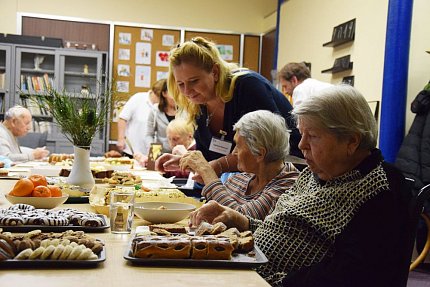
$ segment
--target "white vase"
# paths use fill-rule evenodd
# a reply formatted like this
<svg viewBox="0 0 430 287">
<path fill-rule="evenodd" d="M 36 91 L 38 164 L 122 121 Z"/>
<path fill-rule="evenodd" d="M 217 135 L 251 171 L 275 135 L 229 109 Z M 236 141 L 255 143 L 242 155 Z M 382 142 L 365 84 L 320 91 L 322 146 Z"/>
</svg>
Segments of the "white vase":
<svg viewBox="0 0 430 287">
<path fill-rule="evenodd" d="M 74 156 L 73 165 L 69 176 L 66 183 L 79 186 L 86 189 L 91 189 L 95 185 L 95 181 L 91 171 L 90 164 L 90 147 L 82 147 L 74 146 Z"/>
</svg>

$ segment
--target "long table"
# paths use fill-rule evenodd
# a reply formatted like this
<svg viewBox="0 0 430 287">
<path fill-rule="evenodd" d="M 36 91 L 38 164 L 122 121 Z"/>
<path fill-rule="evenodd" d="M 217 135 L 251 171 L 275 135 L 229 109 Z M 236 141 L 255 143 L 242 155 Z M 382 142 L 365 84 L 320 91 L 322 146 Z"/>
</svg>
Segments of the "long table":
<svg viewBox="0 0 430 287">
<path fill-rule="evenodd" d="M 0 286 L 61 287 L 68 287 L 89 286 L 93 287 L 122 286 L 152 286 L 156 287 L 205 286 L 233 286 L 238 287 L 245 286 L 249 287 L 256 286 L 271 286 L 253 270 L 202 268 L 160 267 L 132 266 L 130 262 L 123 259 L 123 255 L 131 235 L 111 234 L 108 228 L 104 233 L 91 233 L 92 236 L 104 241 L 106 250 L 106 261 L 100 264 L 95 268 L 42 268 L 38 267 L 0 270 Z M 11 204 L 4 198 L 4 194 L 9 192 L 15 181 L 11 180 L 0 180 L 0 208 L 7 208 Z M 95 211 L 87 204 L 63 204 L 58 208 L 74 208 L 85 211 Z M 133 228 L 146 222 L 135 218 Z"/>
</svg>

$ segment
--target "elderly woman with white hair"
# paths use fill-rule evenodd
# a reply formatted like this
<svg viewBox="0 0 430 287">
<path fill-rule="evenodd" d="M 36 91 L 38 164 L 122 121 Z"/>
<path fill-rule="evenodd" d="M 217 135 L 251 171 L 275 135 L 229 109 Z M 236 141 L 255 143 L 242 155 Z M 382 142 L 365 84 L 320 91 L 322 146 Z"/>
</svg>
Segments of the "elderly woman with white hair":
<svg viewBox="0 0 430 287">
<path fill-rule="evenodd" d="M 397 169 L 384 161 L 380 151 L 376 148 L 377 138 L 377 124 L 365 99 L 354 87 L 341 85 L 328 88 L 305 100 L 292 111 L 302 136 L 299 146 L 309 167 L 303 170 L 292 188 L 280 197 L 273 212 L 263 220 L 257 220 L 211 201 L 191 214 L 190 223 L 196 226 L 205 221 L 210 223 L 223 222 L 229 227 L 253 231 L 255 242 L 268 258 L 269 263 L 257 269 L 260 275 L 274 286 L 406 286 L 407 275 L 409 262 L 407 257 L 410 229 L 407 206 L 410 195 L 407 191 L 405 179 Z"/>
<path fill-rule="evenodd" d="M 185 170 L 191 170 L 199 174 L 203 179 L 205 186 L 202 191 L 202 195 L 208 200 L 213 200 L 238 212 L 249 217 L 262 220 L 272 211 L 279 196 L 288 190 L 296 180 L 298 173 L 294 166 L 283 161 L 288 154 L 289 138 L 284 118 L 269 111 L 261 110 L 245 114 L 233 127 L 235 132 L 234 139 L 236 146 L 232 153 L 237 157 L 237 169 L 242 172 L 230 176 L 224 184 L 220 180 L 214 170 L 204 157 L 200 151 L 193 151 L 186 154 L 180 159 L 180 169 Z M 223 158 L 228 166 L 228 158 Z"/>
</svg>

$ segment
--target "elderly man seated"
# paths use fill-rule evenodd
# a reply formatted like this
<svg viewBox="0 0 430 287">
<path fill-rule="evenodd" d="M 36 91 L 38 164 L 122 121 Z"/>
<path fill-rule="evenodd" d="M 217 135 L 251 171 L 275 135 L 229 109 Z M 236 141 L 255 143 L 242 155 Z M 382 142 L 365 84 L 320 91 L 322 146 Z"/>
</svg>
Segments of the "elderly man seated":
<svg viewBox="0 0 430 287">
<path fill-rule="evenodd" d="M 17 137 L 25 136 L 31 128 L 32 120 L 32 116 L 28 109 L 18 105 L 16 105 L 8 110 L 5 114 L 5 119 L 0 125 L 0 155 L 8 157 L 11 160 L 15 162 L 20 162 L 45 158 L 50 152 L 43 147 L 30 150 L 27 154 L 22 152 L 17 140 Z"/>
</svg>

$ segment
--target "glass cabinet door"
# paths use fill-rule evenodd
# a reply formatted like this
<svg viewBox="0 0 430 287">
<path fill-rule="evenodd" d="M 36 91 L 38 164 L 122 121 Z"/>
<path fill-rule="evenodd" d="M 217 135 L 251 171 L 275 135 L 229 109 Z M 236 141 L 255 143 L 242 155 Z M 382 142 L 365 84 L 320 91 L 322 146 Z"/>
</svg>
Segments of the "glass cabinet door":
<svg viewBox="0 0 430 287">
<path fill-rule="evenodd" d="M 10 91 L 11 69 L 10 61 L 11 59 L 11 47 L 4 45 L 0 45 L 0 120 L 3 120 L 5 111 L 10 107 Z"/>
<path fill-rule="evenodd" d="M 40 96 L 46 94 L 48 90 L 57 86 L 55 73 L 56 57 L 55 50 L 31 48 L 17 47 L 15 52 L 16 54 L 16 61 L 15 84 L 16 89 L 15 104 L 19 104 L 29 109 L 33 117 L 33 132 L 46 132 L 49 134 L 53 132 L 52 116 L 42 107 L 38 104 L 40 101 Z"/>
</svg>

